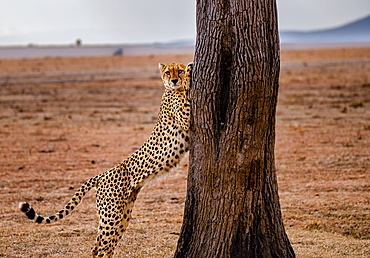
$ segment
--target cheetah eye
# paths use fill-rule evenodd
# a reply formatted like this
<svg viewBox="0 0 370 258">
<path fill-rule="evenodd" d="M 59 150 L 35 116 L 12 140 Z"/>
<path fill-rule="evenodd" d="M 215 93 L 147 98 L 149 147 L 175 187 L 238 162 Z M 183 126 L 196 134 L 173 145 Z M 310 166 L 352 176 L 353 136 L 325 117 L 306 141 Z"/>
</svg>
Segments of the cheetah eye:
<svg viewBox="0 0 370 258">
<path fill-rule="evenodd" d="M 169 76 L 170 76 L 170 72 L 168 71 L 166 71 L 165 74 Z"/>
<path fill-rule="evenodd" d="M 183 73 L 183 70 L 179 70 L 178 73 L 179 75 Z"/>
</svg>

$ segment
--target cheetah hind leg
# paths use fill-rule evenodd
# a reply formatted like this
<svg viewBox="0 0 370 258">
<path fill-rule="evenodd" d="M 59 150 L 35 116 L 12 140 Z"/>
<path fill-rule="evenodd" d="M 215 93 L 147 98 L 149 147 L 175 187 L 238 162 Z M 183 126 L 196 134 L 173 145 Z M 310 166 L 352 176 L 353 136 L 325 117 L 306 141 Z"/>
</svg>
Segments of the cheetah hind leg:
<svg viewBox="0 0 370 258">
<path fill-rule="evenodd" d="M 119 219 L 117 218 L 113 221 L 108 222 L 108 224 L 103 222 L 104 215 L 103 217 L 100 213 L 99 230 L 95 245 L 92 251 L 93 257 L 104 257 L 108 258 L 113 257 L 114 251 L 115 248 L 129 224 L 129 220 L 131 219 L 131 215 L 133 206 L 139 192 L 140 192 L 141 188 L 137 188 L 131 192 L 126 204 L 121 208 Z"/>
<path fill-rule="evenodd" d="M 123 212 L 123 218 L 119 226 L 119 230 L 120 238 L 121 238 L 124 231 L 125 231 L 129 224 L 129 222 L 131 218 L 132 211 L 134 204 L 135 201 L 141 189 L 141 187 L 139 187 L 132 191 L 132 192 L 129 198 L 126 206 L 124 207 Z"/>
</svg>

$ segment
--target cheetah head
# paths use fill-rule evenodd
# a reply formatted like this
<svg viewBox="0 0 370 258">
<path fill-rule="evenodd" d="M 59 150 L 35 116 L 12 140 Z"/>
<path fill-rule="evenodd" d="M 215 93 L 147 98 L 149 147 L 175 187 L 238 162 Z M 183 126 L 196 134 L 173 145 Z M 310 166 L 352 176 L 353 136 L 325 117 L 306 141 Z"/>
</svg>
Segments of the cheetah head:
<svg viewBox="0 0 370 258">
<path fill-rule="evenodd" d="M 168 90 L 175 90 L 181 88 L 183 85 L 183 81 L 186 78 L 185 73 L 186 66 L 184 64 L 178 63 L 173 63 L 166 65 L 159 63 L 159 68 L 161 72 L 161 76 L 165 87 Z"/>
</svg>

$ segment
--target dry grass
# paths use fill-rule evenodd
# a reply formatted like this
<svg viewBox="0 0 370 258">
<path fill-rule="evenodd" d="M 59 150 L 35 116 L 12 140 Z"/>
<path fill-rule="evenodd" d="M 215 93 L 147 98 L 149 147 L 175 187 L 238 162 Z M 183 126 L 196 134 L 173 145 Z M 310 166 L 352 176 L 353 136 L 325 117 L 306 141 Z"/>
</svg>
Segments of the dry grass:
<svg viewBox="0 0 370 258">
<path fill-rule="evenodd" d="M 96 234 L 97 220 L 94 193 L 89 194 L 69 218 L 54 225 L 42 226 L 31 223 L 18 211 L 18 201 L 30 201 L 41 214 L 47 215 L 59 210 L 69 199 L 80 184 L 89 178 L 111 167 L 126 157 L 145 140 L 154 125 L 163 90 L 157 69 L 157 62 L 189 62 L 193 56 L 147 56 L 141 57 L 67 58 L 24 60 L 0 60 L 0 162 L 0 229 L 0 257 L 88 257 Z M 282 66 L 277 119 L 276 163 L 279 182 L 279 191 L 284 221 L 289 236 L 298 257 L 370 257 L 370 77 L 370 49 L 337 49 L 282 52 Z M 136 203 L 131 224 L 116 250 L 117 257 L 172 257 L 181 227 L 183 207 L 185 201 L 187 163 L 173 174 L 151 183 L 142 190 Z"/>
</svg>

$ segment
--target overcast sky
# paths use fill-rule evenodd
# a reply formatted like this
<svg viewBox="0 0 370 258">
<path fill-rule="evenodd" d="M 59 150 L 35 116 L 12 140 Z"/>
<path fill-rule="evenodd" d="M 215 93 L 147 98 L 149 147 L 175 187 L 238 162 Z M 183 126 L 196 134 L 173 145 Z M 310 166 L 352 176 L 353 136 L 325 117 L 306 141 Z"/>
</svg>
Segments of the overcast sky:
<svg viewBox="0 0 370 258">
<path fill-rule="evenodd" d="M 53 1 L 48 0 L 0 0 L 0 45 L 25 45 L 29 43 L 42 44 L 67 44 L 74 43 L 77 38 L 81 38 L 83 43 L 90 44 L 115 43 L 140 43 L 167 42 L 179 40 L 190 40 L 195 38 L 195 0 L 76 0 Z M 315 30 L 336 27 L 358 19 L 370 15 L 370 0 L 278 0 L 279 22 L 280 30 Z"/>
</svg>

